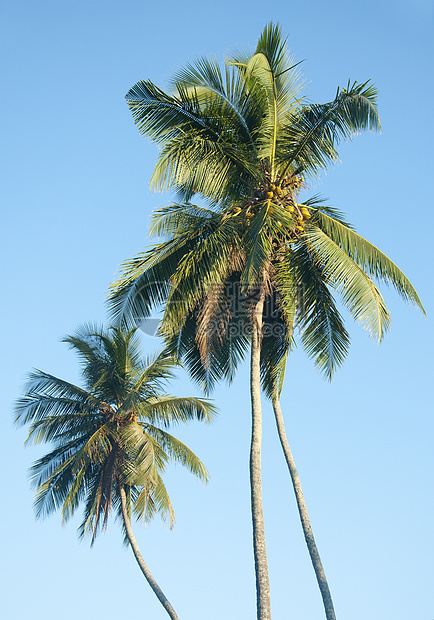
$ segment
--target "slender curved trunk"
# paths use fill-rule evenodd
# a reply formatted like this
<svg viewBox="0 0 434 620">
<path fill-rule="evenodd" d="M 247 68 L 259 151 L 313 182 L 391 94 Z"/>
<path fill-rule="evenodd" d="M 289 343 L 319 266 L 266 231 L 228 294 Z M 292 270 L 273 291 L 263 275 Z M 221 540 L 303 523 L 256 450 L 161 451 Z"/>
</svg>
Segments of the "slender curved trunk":
<svg viewBox="0 0 434 620">
<path fill-rule="evenodd" d="M 122 513 L 127 535 L 130 544 L 137 562 L 144 576 L 160 602 L 172 620 L 179 620 L 179 619 L 173 608 L 153 577 L 144 561 L 133 533 L 130 520 L 128 514 L 126 496 L 125 490 L 123 485 L 120 485 L 120 493 Z"/>
<path fill-rule="evenodd" d="M 257 620 L 271 620 L 270 591 L 265 539 L 265 533 L 262 500 L 261 467 L 262 419 L 260 391 L 260 358 L 262 334 L 262 318 L 265 294 L 262 285 L 259 298 L 253 311 L 252 326 L 251 361 L 250 381 L 252 418 L 252 429 L 250 459 L 250 472 L 251 504 L 253 531 L 253 541 L 256 581 L 257 607 Z"/>
<path fill-rule="evenodd" d="M 336 620 L 333 604 L 325 573 L 322 564 L 314 538 L 298 474 L 292 454 L 290 449 L 285 430 L 283 417 L 278 397 L 274 396 L 272 400 L 276 423 L 280 440 L 292 481 L 304 535 L 313 566 L 321 594 L 327 620 Z"/>
</svg>

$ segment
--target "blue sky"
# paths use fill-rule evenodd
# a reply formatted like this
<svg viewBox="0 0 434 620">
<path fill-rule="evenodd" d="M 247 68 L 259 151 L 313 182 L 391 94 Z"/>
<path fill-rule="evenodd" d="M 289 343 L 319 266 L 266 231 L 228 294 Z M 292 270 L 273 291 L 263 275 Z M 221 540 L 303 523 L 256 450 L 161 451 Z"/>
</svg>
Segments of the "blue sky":
<svg viewBox="0 0 434 620">
<path fill-rule="evenodd" d="M 123 96 L 137 80 L 148 77 L 164 88 L 175 70 L 201 54 L 222 58 L 236 48 L 253 48 L 263 26 L 271 19 L 280 23 L 306 80 L 306 94 L 317 102 L 329 101 L 348 80 L 373 80 L 378 88 L 382 135 L 365 134 L 341 147 L 341 161 L 311 188 L 347 214 L 356 229 L 397 262 L 417 288 L 428 313 L 427 319 L 388 290 L 384 291 L 392 316 L 392 329 L 380 347 L 348 320 L 353 343 L 348 360 L 331 385 L 324 382 L 299 348 L 290 359 L 282 401 L 289 440 L 297 462 L 315 534 L 331 588 L 338 619 L 365 620 L 433 620 L 433 484 L 432 353 L 433 347 L 432 202 L 428 187 L 432 172 L 432 6 L 428 0 L 287 3 L 231 2 L 172 2 L 75 0 L 1 1 L 2 164 L 2 375 L 3 430 L 0 445 L 3 500 L 2 521 L 3 544 L 2 611 L 10 620 L 91 617 L 141 616 L 158 620 L 166 615 L 139 572 L 130 550 L 123 548 L 118 523 L 112 522 L 90 551 L 87 542 L 77 542 L 74 521 L 61 529 L 59 515 L 36 523 L 26 471 L 43 449 L 22 447 L 26 432 L 12 428 L 11 408 L 33 366 L 78 383 L 78 362 L 59 340 L 85 321 L 106 322 L 105 295 L 119 264 L 148 245 L 147 227 L 152 210 L 171 201 L 171 195 L 150 194 L 148 186 L 157 150 L 136 131 Z M 231 389 L 220 385 L 214 396 L 221 414 L 211 428 L 197 425 L 175 430 L 205 461 L 212 478 L 207 488 L 179 469 L 169 470 L 167 480 L 178 519 L 173 532 L 157 520 L 148 527 L 137 524 L 135 529 L 145 560 L 183 620 L 210 620 L 255 618 L 255 601 L 248 484 L 249 415 L 248 370 L 243 367 Z M 305 545 L 269 405 L 264 401 L 263 481 L 273 618 L 322 619 L 322 606 Z M 198 392 L 183 375 L 171 391 L 187 396 Z M 145 351 L 158 349 L 156 339 L 143 337 Z"/>
</svg>

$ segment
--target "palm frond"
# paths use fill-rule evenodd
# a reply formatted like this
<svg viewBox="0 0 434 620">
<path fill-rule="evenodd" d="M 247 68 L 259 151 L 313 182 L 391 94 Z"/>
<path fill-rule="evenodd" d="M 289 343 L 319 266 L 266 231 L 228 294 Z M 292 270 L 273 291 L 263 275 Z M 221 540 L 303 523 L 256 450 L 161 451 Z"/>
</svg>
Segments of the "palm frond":
<svg viewBox="0 0 434 620">
<path fill-rule="evenodd" d="M 21 426 L 35 420 L 42 419 L 47 413 L 64 415 L 68 401 L 73 408 L 75 403 L 84 410 L 91 410 L 98 402 L 89 392 L 57 377 L 39 370 L 36 370 L 30 374 L 25 388 L 26 392 L 25 396 L 17 400 L 15 407 L 15 423 Z M 54 406 L 50 408 L 48 401 L 51 397 L 60 404 L 59 408 Z"/>
<path fill-rule="evenodd" d="M 338 157 L 336 147 L 342 139 L 351 138 L 358 132 L 368 129 L 379 131 L 380 127 L 376 105 L 377 92 L 374 86 L 368 82 L 361 84 L 355 82 L 338 91 L 334 100 L 326 104 L 313 104 L 302 107 L 300 111 L 290 116 L 282 128 L 278 145 L 276 159 L 279 164 L 285 164 L 288 169 L 291 163 L 306 171 L 314 171 L 318 168 L 323 168 Z"/>
<path fill-rule="evenodd" d="M 204 465 L 194 452 L 188 448 L 185 444 L 180 441 L 173 436 L 159 428 L 149 424 L 144 425 L 147 432 L 154 437 L 157 442 L 172 460 L 183 465 L 193 474 L 205 482 L 210 478 Z"/>
<path fill-rule="evenodd" d="M 390 318 L 384 300 L 376 286 L 368 276 L 351 257 L 347 254 L 324 233 L 318 228 L 312 226 L 306 230 L 305 238 L 308 249 L 320 266 L 328 282 L 341 296 L 343 302 L 355 320 L 364 326 L 374 338 L 381 342 L 390 324 Z"/>
<path fill-rule="evenodd" d="M 209 400 L 194 398 L 184 398 L 164 395 L 157 398 L 150 399 L 138 409 L 139 419 L 146 420 L 153 424 L 158 423 L 166 428 L 172 424 L 181 423 L 185 423 L 194 419 L 206 422 L 211 422 L 217 413 L 217 409 Z"/>
<path fill-rule="evenodd" d="M 295 248 L 287 258 L 290 262 L 290 267 L 293 272 L 293 277 L 297 287 L 297 298 L 296 321 L 301 331 L 301 338 L 303 346 L 307 353 L 314 361 L 317 368 L 329 381 L 337 369 L 345 360 L 349 347 L 349 335 L 344 325 L 343 320 L 334 302 L 332 294 L 328 286 L 326 275 L 321 265 L 305 244 L 301 244 L 298 248 Z"/>
<path fill-rule="evenodd" d="M 425 313 L 420 299 L 411 283 L 395 263 L 371 243 L 325 212 L 318 211 L 315 216 L 315 224 L 335 243 L 365 271 L 379 280 L 391 284 L 404 300 L 411 302 Z"/>
</svg>

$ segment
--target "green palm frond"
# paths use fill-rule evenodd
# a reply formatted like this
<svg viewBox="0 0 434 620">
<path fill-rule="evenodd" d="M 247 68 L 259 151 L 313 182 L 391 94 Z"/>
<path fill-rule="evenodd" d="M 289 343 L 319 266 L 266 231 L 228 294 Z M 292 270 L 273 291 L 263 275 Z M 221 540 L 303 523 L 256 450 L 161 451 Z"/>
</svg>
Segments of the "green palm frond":
<svg viewBox="0 0 434 620">
<path fill-rule="evenodd" d="M 60 508 L 68 495 L 70 486 L 73 482 L 74 478 L 74 473 L 72 465 L 76 448 L 77 441 L 76 441 L 61 449 L 57 448 L 47 455 L 37 461 L 32 467 L 30 471 L 32 485 L 36 487 L 36 493 L 34 505 L 35 513 L 37 518 L 46 516 Z"/>
<path fill-rule="evenodd" d="M 245 243 L 248 247 L 246 264 L 241 275 L 241 281 L 245 292 L 259 283 L 265 267 L 270 255 L 272 242 L 266 225 L 269 207 L 269 203 L 264 203 L 258 212 L 253 218 L 249 227 L 245 234 Z"/>
<path fill-rule="evenodd" d="M 80 407 L 68 408 L 68 413 L 62 415 L 56 410 L 57 415 L 50 416 L 48 413 L 43 417 L 35 421 L 29 426 L 29 430 L 25 445 L 30 445 L 61 440 L 65 438 L 74 438 L 83 436 L 83 432 L 87 432 L 90 428 L 100 426 L 103 417 L 94 413 L 91 414 L 83 413 Z M 45 398 L 48 405 L 47 410 L 55 410 L 57 405 L 61 410 L 64 403 L 58 401 L 54 403 Z"/>
<path fill-rule="evenodd" d="M 188 64 L 174 75 L 173 84 L 177 90 L 192 90 L 203 113 L 213 112 L 215 118 L 219 118 L 227 130 L 240 135 L 244 141 L 248 143 L 255 154 L 255 144 L 251 131 L 251 125 L 246 120 L 246 109 L 249 104 L 248 90 L 245 83 L 235 71 L 233 67 L 225 66 L 223 75 L 217 60 L 201 57 L 193 64 Z"/>
<path fill-rule="evenodd" d="M 322 267 L 304 244 L 296 248 L 288 258 L 290 262 L 290 267 L 293 271 L 293 277 L 297 287 L 297 305 L 296 320 L 301 332 L 301 338 L 303 346 L 309 356 L 313 359 L 318 370 L 323 373 L 326 378 L 330 379 L 336 370 L 344 361 L 348 352 L 349 344 L 349 335 L 343 324 L 343 320 L 335 304 Z"/>
<path fill-rule="evenodd" d="M 192 473 L 205 482 L 210 478 L 204 465 L 198 457 L 183 443 L 165 431 L 155 426 L 146 423 L 145 427 L 147 432 L 154 437 L 157 442 L 172 460 L 183 465 Z"/>
<path fill-rule="evenodd" d="M 197 337 L 197 321 L 194 315 L 189 315 L 179 333 L 169 341 L 169 345 L 182 358 L 184 367 L 188 370 L 190 376 L 207 395 L 212 392 L 217 382 L 223 378 L 230 384 L 234 378 L 238 367 L 245 355 L 249 344 L 249 338 L 245 318 L 236 313 L 230 315 L 230 320 L 223 336 L 220 331 L 219 317 L 212 317 L 210 329 L 211 340 L 207 349 L 205 364 L 203 352 L 198 348 Z M 235 299 L 242 300 L 242 296 L 234 295 Z"/>
<path fill-rule="evenodd" d="M 381 342 L 390 324 L 390 318 L 384 300 L 376 286 L 368 276 L 351 257 L 318 228 L 310 227 L 305 234 L 306 244 L 310 252 L 321 267 L 329 284 L 340 294 L 343 302 L 355 320 L 364 326 L 374 338 Z"/>
<path fill-rule="evenodd" d="M 197 303 L 202 299 L 221 282 L 225 282 L 230 276 L 231 266 L 240 264 L 241 248 L 240 238 L 233 236 L 233 226 L 225 220 L 220 227 L 214 230 L 193 249 L 186 253 L 180 261 L 171 279 L 171 289 L 166 302 L 166 307 L 163 318 L 163 330 L 166 335 L 179 331 L 180 326 L 184 323 L 186 315 L 194 311 Z"/>
<path fill-rule="evenodd" d="M 150 399 L 138 410 L 139 420 L 146 420 L 153 424 L 157 422 L 165 427 L 169 426 L 176 423 L 185 423 L 194 419 L 206 422 L 211 422 L 217 413 L 216 409 L 209 400 L 194 398 L 181 398 L 168 395 L 164 395 L 154 399 Z"/>
<path fill-rule="evenodd" d="M 157 475 L 154 483 L 147 487 L 142 488 L 134 502 L 134 515 L 148 524 L 158 513 L 164 522 L 168 516 L 170 521 L 170 528 L 172 528 L 175 522 L 175 513 L 166 488 L 161 477 Z"/>
<path fill-rule="evenodd" d="M 294 341 L 286 323 L 281 319 L 276 318 L 270 326 L 269 330 L 264 327 L 264 332 L 261 349 L 261 382 L 263 391 L 268 398 L 272 398 L 273 394 L 280 393 L 283 386 L 287 357 L 292 349 Z"/>
<path fill-rule="evenodd" d="M 379 280 L 392 285 L 405 300 L 411 302 L 418 307 L 425 313 L 423 306 L 414 288 L 408 279 L 393 261 L 372 244 L 352 230 L 326 213 L 318 211 L 315 216 L 315 224 L 335 243 L 365 271 Z"/>
<path fill-rule="evenodd" d="M 18 425 L 23 425 L 35 420 L 41 419 L 48 414 L 52 415 L 57 414 L 63 415 L 69 402 L 73 408 L 75 403 L 80 404 L 83 409 L 89 411 L 99 402 L 85 390 L 42 371 L 36 370 L 30 374 L 26 387 L 25 396 L 17 400 L 15 407 L 15 423 Z M 52 398 L 59 403 L 59 409 L 55 406 L 50 407 L 49 400 Z"/>
<path fill-rule="evenodd" d="M 177 236 L 181 234 L 190 233 L 192 229 L 205 236 L 210 221 L 218 216 L 215 211 L 198 206 L 190 203 L 184 204 L 173 204 L 159 209 L 155 211 L 151 219 L 150 236 Z"/>
<path fill-rule="evenodd" d="M 228 202 L 235 197 L 240 199 L 249 193 L 254 185 L 255 175 L 258 175 L 257 168 L 250 163 L 251 157 L 246 149 L 235 148 L 233 145 L 195 133 L 185 133 L 173 140 L 163 148 L 159 156 L 151 181 L 151 188 L 157 191 L 163 191 L 173 187 L 184 200 L 188 200 L 196 193 L 206 198 L 213 204 Z"/>
<path fill-rule="evenodd" d="M 337 221 L 350 230 L 355 230 L 346 219 L 344 213 L 337 209 L 326 204 L 324 199 L 321 195 L 317 194 L 304 200 L 303 205 L 310 209 L 315 216 L 319 215 L 323 214 L 327 215 L 335 221 Z M 321 217 L 317 218 L 315 217 L 313 222 L 317 223 L 320 228 L 322 228 L 321 223 Z"/>
<path fill-rule="evenodd" d="M 155 246 L 148 251 L 133 258 L 122 265 L 123 274 L 110 288 L 109 295 L 110 313 L 114 321 L 118 323 L 122 322 L 129 328 L 135 328 L 144 318 L 149 317 L 153 309 L 166 301 L 170 288 L 170 279 L 177 267 L 179 261 L 191 246 L 186 239 L 180 242 L 169 242 Z"/>
<path fill-rule="evenodd" d="M 342 139 L 351 138 L 358 132 L 368 129 L 378 131 L 380 127 L 376 105 L 377 92 L 374 86 L 366 82 L 362 84 L 355 82 L 338 91 L 334 100 L 326 104 L 311 104 L 302 107 L 300 111 L 289 117 L 282 128 L 278 145 L 276 159 L 279 164 L 284 164 L 287 170 L 293 164 L 306 171 L 314 172 L 319 168 L 323 168 L 338 157 L 336 147 Z"/>
<path fill-rule="evenodd" d="M 252 90 L 259 91 L 259 97 L 263 97 L 265 105 L 265 111 L 261 125 L 258 132 L 257 143 L 258 141 L 258 158 L 264 160 L 268 160 L 273 168 L 274 163 L 278 126 L 278 101 L 276 96 L 276 92 L 273 72 L 267 57 L 262 53 L 257 53 L 251 58 L 243 69 L 244 77 Z"/>
<path fill-rule="evenodd" d="M 157 471 L 163 472 L 168 461 L 168 457 L 164 450 L 149 432 L 139 424 L 135 422 L 126 425 L 119 429 L 119 436 L 123 445 L 124 455 L 124 461 L 122 471 L 122 481 L 129 486 L 134 486 L 138 487 L 144 485 L 153 484 Z"/>
<path fill-rule="evenodd" d="M 19 424 L 31 422 L 28 438 L 26 442 L 33 443 L 38 443 L 45 439 L 38 439 L 37 436 L 41 427 L 45 425 L 47 421 L 53 428 L 58 425 L 62 426 L 68 420 L 76 424 L 80 416 L 88 417 L 86 416 L 94 410 L 94 406 L 89 404 L 86 400 L 81 401 L 65 398 L 55 398 L 45 395 L 31 394 L 19 400 L 17 404 L 16 410 L 22 420 L 19 420 Z"/>
<path fill-rule="evenodd" d="M 242 67 L 248 65 L 250 59 L 255 55 L 262 55 L 266 58 L 274 83 L 274 90 L 281 116 L 299 106 L 299 96 L 303 86 L 299 71 L 295 69 L 300 63 L 295 62 L 294 58 L 288 53 L 287 46 L 287 38 L 283 36 L 282 30 L 278 24 L 274 24 L 270 21 L 265 27 L 259 38 L 255 53 L 238 53 L 229 61 L 239 67 L 243 74 Z"/>
<path fill-rule="evenodd" d="M 181 92 L 177 98 L 166 94 L 149 80 L 141 80 L 127 92 L 126 99 L 136 124 L 141 134 L 146 135 L 156 142 L 164 144 L 167 140 L 178 136 L 182 133 L 194 129 L 199 131 L 206 130 L 211 134 L 215 133 L 210 124 L 208 126 L 205 119 L 201 118 L 200 110 L 193 97 L 188 97 L 186 93 Z"/>
</svg>

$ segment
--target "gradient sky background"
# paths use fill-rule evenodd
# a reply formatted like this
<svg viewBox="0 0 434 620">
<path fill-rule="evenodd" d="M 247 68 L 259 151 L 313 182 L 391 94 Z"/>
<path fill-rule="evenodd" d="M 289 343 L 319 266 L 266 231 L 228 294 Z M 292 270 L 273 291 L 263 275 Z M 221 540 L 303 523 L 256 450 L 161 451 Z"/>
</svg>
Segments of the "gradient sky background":
<svg viewBox="0 0 434 620">
<path fill-rule="evenodd" d="M 341 147 L 341 162 L 311 188 L 346 213 L 359 232 L 393 258 L 413 282 L 426 307 L 428 319 L 388 290 L 384 291 L 392 316 L 392 329 L 381 347 L 372 342 L 361 328 L 348 322 L 352 338 L 350 356 L 331 384 L 325 383 L 299 348 L 290 358 L 282 401 L 289 436 L 339 620 L 433 620 L 433 423 L 432 408 L 433 358 L 432 197 L 428 188 L 433 168 L 432 5 L 428 0 L 293 2 L 223 1 L 218 3 L 74 0 L 1 0 L 2 171 L 2 402 L 3 428 L 0 441 L 2 505 L 2 616 L 11 620 L 138 617 L 158 620 L 168 617 L 139 572 L 131 552 L 122 546 L 119 524 L 113 522 L 92 548 L 75 537 L 78 520 L 61 529 L 59 514 L 39 523 L 34 520 L 27 470 L 44 448 L 22 448 L 26 431 L 13 429 L 11 411 L 32 366 L 78 383 L 78 361 L 59 339 L 86 321 L 106 322 L 104 296 L 119 264 L 148 245 L 147 227 L 152 210 L 171 201 L 171 195 L 151 194 L 148 187 L 157 149 L 138 134 L 124 100 L 125 93 L 140 78 L 150 78 L 164 88 L 173 71 L 201 54 L 223 56 L 238 48 L 253 48 L 265 23 L 279 20 L 306 79 L 306 94 L 317 102 L 329 101 L 348 80 L 373 80 L 378 88 L 383 135 L 365 134 Z M 173 532 L 157 520 L 148 527 L 134 527 L 145 560 L 182 620 L 251 620 L 256 616 L 248 482 L 249 416 L 248 373 L 244 366 L 232 388 L 220 386 L 214 396 L 221 413 L 211 428 L 196 424 L 173 431 L 202 457 L 212 476 L 207 488 L 178 467 L 168 470 L 167 482 L 178 519 Z M 273 619 L 317 620 L 323 618 L 322 604 L 301 532 L 295 503 L 268 403 L 264 402 L 263 480 Z M 183 375 L 171 391 L 184 396 L 198 392 Z M 158 350 L 157 339 L 143 336 L 145 351 Z"/>
</svg>

